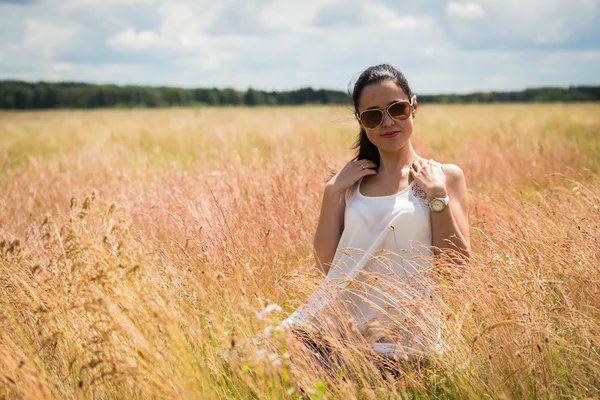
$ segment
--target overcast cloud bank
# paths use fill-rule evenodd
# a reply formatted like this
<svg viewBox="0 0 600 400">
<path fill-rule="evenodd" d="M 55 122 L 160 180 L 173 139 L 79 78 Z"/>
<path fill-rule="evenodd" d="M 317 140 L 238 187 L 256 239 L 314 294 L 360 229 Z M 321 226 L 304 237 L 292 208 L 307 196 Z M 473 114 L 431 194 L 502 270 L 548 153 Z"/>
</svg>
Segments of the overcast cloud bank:
<svg viewBox="0 0 600 400">
<path fill-rule="evenodd" d="M 142 84 L 193 87 L 232 87 L 243 90 L 251 86 L 268 91 L 304 87 L 343 89 L 366 66 L 389 61 L 404 71 L 416 92 L 439 93 L 519 89 L 536 86 L 563 86 L 600 83 L 600 0 L 532 0 L 528 1 L 504 0 L 406 2 L 394 0 L 357 1 L 317 0 L 290 1 L 268 0 L 92 0 L 36 1 L 0 0 L 0 79 L 105 82 L 121 84 Z"/>
</svg>

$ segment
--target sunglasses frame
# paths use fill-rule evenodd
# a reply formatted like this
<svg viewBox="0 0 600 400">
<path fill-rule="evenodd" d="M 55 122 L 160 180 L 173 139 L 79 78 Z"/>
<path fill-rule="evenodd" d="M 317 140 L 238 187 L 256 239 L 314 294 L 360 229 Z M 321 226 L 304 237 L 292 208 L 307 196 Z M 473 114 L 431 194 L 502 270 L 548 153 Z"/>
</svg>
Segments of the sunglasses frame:
<svg viewBox="0 0 600 400">
<path fill-rule="evenodd" d="M 396 121 L 400 121 L 405 120 L 409 118 L 413 111 L 413 101 L 404 100 L 400 100 L 393 103 L 389 104 L 386 108 L 382 109 L 381 108 L 365 110 L 359 114 L 360 113 L 354 113 L 364 128 L 368 130 L 372 130 L 378 128 L 383 122 L 385 118 L 384 112 L 388 114 L 392 119 Z M 373 128 L 369 128 L 365 126 L 362 120 L 362 115 L 367 112 L 371 112 L 373 111 L 377 111 L 381 112 L 381 120 L 379 124 Z M 408 116 L 405 118 L 395 118 L 390 114 L 389 109 L 395 105 L 400 103 L 408 103 L 410 107 Z"/>
</svg>

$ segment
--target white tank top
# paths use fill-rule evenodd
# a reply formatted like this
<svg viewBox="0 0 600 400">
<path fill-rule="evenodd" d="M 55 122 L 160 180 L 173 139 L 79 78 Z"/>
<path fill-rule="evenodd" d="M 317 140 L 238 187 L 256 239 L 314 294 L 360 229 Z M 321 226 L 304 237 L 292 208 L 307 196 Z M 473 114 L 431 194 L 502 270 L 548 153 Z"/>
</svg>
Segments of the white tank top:
<svg viewBox="0 0 600 400">
<path fill-rule="evenodd" d="M 283 322 L 285 326 L 305 329 L 319 325 L 319 321 L 331 309 L 338 310 L 342 307 L 345 320 L 337 323 L 347 323 L 349 314 L 359 332 L 369 338 L 371 326 L 387 326 L 391 316 L 400 313 L 406 317 L 410 313 L 410 326 L 419 325 L 417 314 L 422 315 L 433 308 L 422 303 L 430 300 L 431 281 L 420 272 L 426 271 L 432 262 L 432 237 L 430 215 L 425 193 L 413 180 L 404 190 L 392 195 L 372 197 L 363 195 L 360 191 L 361 180 L 347 191 L 344 218 L 344 228 L 330 270 L 318 289 L 311 295 L 308 301 Z M 422 326 L 412 330 L 403 327 L 405 339 L 402 344 L 404 353 L 409 348 L 423 347 Z M 398 343 L 391 344 L 381 338 L 376 338 L 375 350 L 388 354 L 394 351 Z M 432 321 L 430 317 L 421 320 Z"/>
</svg>

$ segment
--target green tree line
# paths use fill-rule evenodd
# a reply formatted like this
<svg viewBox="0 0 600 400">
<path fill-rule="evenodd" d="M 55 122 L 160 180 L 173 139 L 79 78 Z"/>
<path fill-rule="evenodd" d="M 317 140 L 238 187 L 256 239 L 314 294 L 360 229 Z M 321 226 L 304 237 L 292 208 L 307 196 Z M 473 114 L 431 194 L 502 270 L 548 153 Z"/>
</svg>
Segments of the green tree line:
<svg viewBox="0 0 600 400">
<path fill-rule="evenodd" d="M 288 91 L 263 91 L 251 88 L 245 91 L 241 91 L 230 88 L 219 89 L 215 88 L 182 88 L 172 87 L 126 86 L 64 82 L 52 83 L 44 82 L 0 81 L 0 109 L 50 109 L 63 108 L 162 107 L 204 105 L 209 106 L 240 105 L 255 106 L 295 105 L 306 104 L 348 104 L 350 100 L 348 93 L 342 91 L 306 88 Z M 600 101 L 600 86 L 575 86 L 566 88 L 551 87 L 527 89 L 522 91 L 504 92 L 481 92 L 466 94 L 420 95 L 418 100 L 422 103 L 483 103 L 506 102 L 567 102 Z"/>
</svg>

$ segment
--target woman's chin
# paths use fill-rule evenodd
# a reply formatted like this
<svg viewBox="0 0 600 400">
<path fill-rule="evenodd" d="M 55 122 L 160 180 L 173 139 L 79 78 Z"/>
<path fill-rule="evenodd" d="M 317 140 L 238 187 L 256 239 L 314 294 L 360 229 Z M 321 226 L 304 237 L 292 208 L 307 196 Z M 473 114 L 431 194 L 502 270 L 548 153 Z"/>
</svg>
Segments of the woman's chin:
<svg viewBox="0 0 600 400">
<path fill-rule="evenodd" d="M 402 150 L 405 146 L 407 143 L 407 141 L 396 141 L 392 142 L 389 142 L 376 145 L 380 151 L 387 153 L 395 153 Z"/>
</svg>

